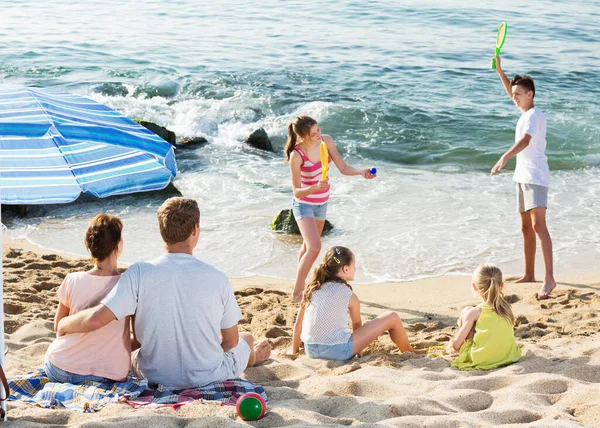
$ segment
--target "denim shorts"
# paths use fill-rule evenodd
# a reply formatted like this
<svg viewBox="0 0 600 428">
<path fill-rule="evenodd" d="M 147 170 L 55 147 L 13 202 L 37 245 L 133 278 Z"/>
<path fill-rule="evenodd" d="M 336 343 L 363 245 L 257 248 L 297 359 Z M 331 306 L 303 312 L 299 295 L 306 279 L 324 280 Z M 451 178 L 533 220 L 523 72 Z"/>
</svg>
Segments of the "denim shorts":
<svg viewBox="0 0 600 428">
<path fill-rule="evenodd" d="M 326 219 L 327 205 L 327 201 L 323 204 L 319 205 L 314 205 L 301 202 L 294 198 L 292 205 L 292 211 L 296 221 L 306 218 L 313 218 L 322 221 Z"/>
<path fill-rule="evenodd" d="M 305 352 L 310 358 L 319 359 L 344 361 L 353 358 L 353 341 L 351 337 L 346 343 L 332 345 L 312 344 L 304 344 Z"/>
<path fill-rule="evenodd" d="M 82 375 L 68 372 L 56 366 L 50 362 L 48 358 L 46 358 L 44 364 L 44 368 L 46 375 L 51 381 L 51 382 L 60 383 L 79 384 L 87 381 L 107 383 L 114 383 L 114 381 L 103 377 L 91 375 Z"/>
</svg>

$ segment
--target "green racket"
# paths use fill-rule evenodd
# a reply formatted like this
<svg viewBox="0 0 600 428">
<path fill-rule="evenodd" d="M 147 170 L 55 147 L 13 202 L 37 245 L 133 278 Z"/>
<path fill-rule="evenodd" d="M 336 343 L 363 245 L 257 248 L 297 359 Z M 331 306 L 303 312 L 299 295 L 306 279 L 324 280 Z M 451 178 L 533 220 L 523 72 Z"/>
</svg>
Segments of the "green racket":
<svg viewBox="0 0 600 428">
<path fill-rule="evenodd" d="M 507 25 L 504 21 L 500 26 L 498 32 L 496 42 L 496 46 L 495 55 L 499 55 L 502 47 L 503 47 L 506 38 L 507 30 Z M 496 70 L 496 57 L 494 57 L 492 61 L 492 69 Z"/>
</svg>

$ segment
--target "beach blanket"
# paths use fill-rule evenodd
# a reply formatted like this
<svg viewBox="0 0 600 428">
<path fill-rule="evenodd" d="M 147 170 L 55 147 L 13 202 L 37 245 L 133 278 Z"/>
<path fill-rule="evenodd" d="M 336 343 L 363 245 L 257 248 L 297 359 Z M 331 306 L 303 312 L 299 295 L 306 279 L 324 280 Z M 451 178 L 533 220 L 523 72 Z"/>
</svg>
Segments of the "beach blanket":
<svg viewBox="0 0 600 428">
<path fill-rule="evenodd" d="M 193 401 L 199 400 L 210 403 L 235 406 L 239 397 L 248 392 L 254 392 L 260 395 L 268 405 L 268 399 L 263 387 L 246 380 L 239 378 L 218 382 L 214 382 L 201 387 L 179 390 L 173 390 L 160 385 L 152 385 L 146 389 L 143 393 L 136 397 L 131 395 L 122 397 L 120 400 L 129 404 L 134 407 L 146 407 L 169 406 L 176 408 Z"/>
<path fill-rule="evenodd" d="M 204 402 L 235 406 L 240 396 L 247 392 L 257 392 L 268 404 L 268 399 L 263 387 L 246 380 L 238 378 L 221 382 L 216 382 L 197 388 L 178 390 L 173 390 L 160 385 L 148 385 L 147 380 L 142 380 L 129 376 L 127 381 L 114 383 L 86 382 L 76 385 L 72 384 L 52 383 L 42 368 L 37 371 L 18 376 L 9 382 L 11 393 L 8 400 L 17 400 L 46 408 L 60 408 L 83 411 L 95 411 L 112 402 L 121 401 L 135 407 L 156 407 L 169 406 L 176 408 L 193 401 L 200 400 Z"/>
<path fill-rule="evenodd" d="M 130 376 L 126 381 L 113 383 L 91 382 L 85 382 L 81 384 L 55 383 L 50 381 L 42 368 L 37 371 L 18 376 L 13 380 L 8 381 L 11 392 L 8 400 L 17 400 L 46 408 L 60 408 L 83 411 L 84 409 L 94 411 L 112 402 L 116 402 L 121 397 L 126 396 L 137 397 L 147 389 L 147 380 L 140 380 Z"/>
</svg>

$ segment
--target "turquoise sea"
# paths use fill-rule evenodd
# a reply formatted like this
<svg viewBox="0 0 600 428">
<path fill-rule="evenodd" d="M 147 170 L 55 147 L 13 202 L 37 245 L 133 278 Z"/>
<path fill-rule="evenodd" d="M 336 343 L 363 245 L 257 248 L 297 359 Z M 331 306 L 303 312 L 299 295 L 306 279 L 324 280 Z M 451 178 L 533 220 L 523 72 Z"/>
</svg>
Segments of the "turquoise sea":
<svg viewBox="0 0 600 428">
<path fill-rule="evenodd" d="M 470 272 L 479 262 L 496 262 L 508 275 L 521 273 L 522 247 L 512 179 L 514 159 L 502 175 L 490 178 L 489 171 L 499 156 L 512 144 L 519 115 L 489 64 L 499 23 L 508 22 L 508 36 L 502 54 L 506 74 L 528 73 L 536 80 L 536 105 L 546 113 L 551 181 L 548 223 L 554 241 L 556 274 L 596 270 L 600 252 L 600 1 L 471 2 L 443 1 L 272 1 L 251 2 L 216 0 L 204 5 L 190 0 L 130 2 L 111 0 L 96 2 L 12 0 L 0 2 L 0 85 L 13 84 L 68 90 L 98 100 L 128 115 L 156 122 L 176 131 L 178 137 L 205 136 L 210 144 L 178 154 L 179 175 L 174 185 L 184 194 L 200 202 L 202 235 L 197 255 L 233 276 L 262 275 L 293 278 L 300 241 L 269 231 L 271 217 L 291 204 L 290 174 L 281 154 L 257 152 L 241 143 L 249 133 L 262 126 L 280 151 L 284 144 L 286 124 L 298 113 L 315 117 L 351 165 L 378 168 L 378 179 L 371 181 L 331 173 L 332 197 L 327 215 L 337 228 L 323 240 L 323 247 L 346 245 L 357 253 L 358 281 L 406 280 L 421 277 Z M 9 214 L 2 217 L 12 237 L 23 237 L 46 247 L 85 255 L 82 238 L 88 221 L 101 210 L 120 216 L 125 221 L 125 263 L 157 256 L 163 251 L 154 214 L 162 199 L 157 195 L 134 195 L 119 198 L 31 208 L 24 220 Z"/>
</svg>

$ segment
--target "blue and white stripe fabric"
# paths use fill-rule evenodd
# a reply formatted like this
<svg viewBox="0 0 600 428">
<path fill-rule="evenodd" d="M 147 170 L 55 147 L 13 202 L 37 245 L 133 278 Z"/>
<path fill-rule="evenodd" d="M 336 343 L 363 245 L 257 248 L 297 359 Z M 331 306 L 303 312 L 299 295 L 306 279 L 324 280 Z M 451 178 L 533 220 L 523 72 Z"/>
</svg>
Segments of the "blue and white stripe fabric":
<svg viewBox="0 0 600 428">
<path fill-rule="evenodd" d="M 176 176 L 176 165 L 173 146 L 139 124 L 108 107 L 81 96 L 68 93 L 35 88 L 24 88 L 0 86 L 0 204 L 34 204 L 65 203 L 73 201 L 83 192 L 99 197 L 162 189 Z"/>
</svg>

